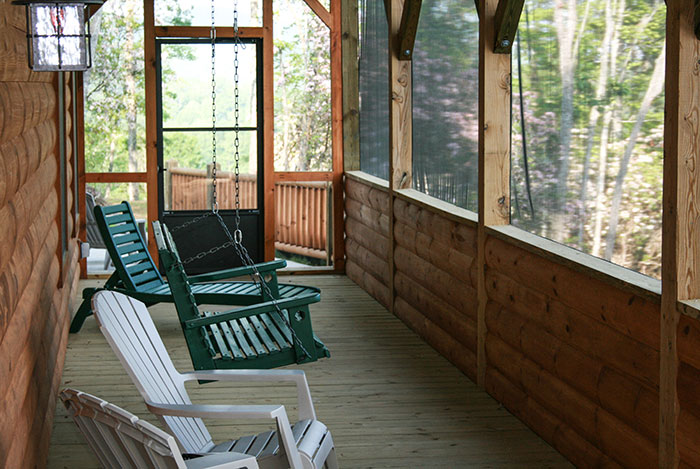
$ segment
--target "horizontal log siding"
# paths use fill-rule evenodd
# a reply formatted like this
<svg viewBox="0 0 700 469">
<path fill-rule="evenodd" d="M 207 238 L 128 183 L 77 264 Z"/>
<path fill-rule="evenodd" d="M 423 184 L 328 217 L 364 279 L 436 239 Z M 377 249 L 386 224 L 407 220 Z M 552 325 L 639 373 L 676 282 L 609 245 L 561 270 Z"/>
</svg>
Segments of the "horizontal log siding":
<svg viewBox="0 0 700 469">
<path fill-rule="evenodd" d="M 598 280 L 549 261 L 500 239 L 489 237 L 486 242 L 486 283 L 488 298 L 486 311 L 487 339 L 486 344 L 487 366 L 498 371 L 501 385 L 504 380 L 534 401 L 554 419 L 565 425 L 589 446 L 595 446 L 606 458 L 626 467 L 653 467 L 657 465 L 659 352 L 658 345 L 659 304 L 612 287 Z M 554 446 L 581 467 L 594 467 L 600 463 L 600 455 L 591 458 L 573 453 L 572 449 L 551 440 Z M 505 398 L 504 405 L 516 413 L 522 401 Z M 523 421 L 536 429 L 535 415 L 523 415 Z M 495 383 L 487 383 L 488 388 L 493 389 Z"/>
<path fill-rule="evenodd" d="M 24 7 L 11 5 L 8 0 L 0 1 L 0 467 L 42 467 L 45 463 L 52 424 L 56 397 L 64 361 L 70 315 L 69 300 L 77 287 L 78 275 L 77 269 L 78 247 L 74 239 L 68 240 L 69 249 L 64 264 L 65 277 L 64 288 L 58 288 L 61 265 L 57 254 L 60 238 L 57 216 L 60 204 L 56 181 L 58 174 L 58 157 L 55 152 L 57 137 L 57 99 L 55 89 L 56 73 L 32 73 L 27 66 Z M 72 208 L 72 161 L 67 158 L 67 206 Z M 72 120 L 69 115 L 66 121 L 68 139 L 66 148 L 68 155 L 72 149 L 71 132 Z M 68 233 L 72 231 L 73 221 L 69 215 L 67 222 Z"/>
<path fill-rule="evenodd" d="M 346 272 L 349 277 L 384 306 L 389 308 L 391 303 L 390 284 L 390 272 L 389 255 L 391 250 L 389 220 L 389 197 L 386 192 L 349 179 L 347 179 L 345 185 L 346 239 Z"/>
<path fill-rule="evenodd" d="M 660 299 L 651 294 L 642 296 L 588 275 L 563 262 L 558 263 L 503 237 L 488 235 L 485 245 L 486 273 L 486 347 L 487 365 L 485 386 L 488 392 L 579 467 L 657 467 L 659 413 L 659 329 Z M 475 379 L 477 290 L 476 229 L 467 222 L 461 223 L 437 210 L 397 195 L 393 205 L 394 313 L 470 377 Z M 349 248 L 348 276 L 370 292 L 381 284 L 386 271 L 377 271 L 377 259 L 388 259 L 389 239 L 370 236 L 388 225 L 388 193 L 352 179 L 348 180 L 346 233 L 350 247 L 360 239 L 373 239 L 358 256 L 350 255 L 357 249 Z M 700 467 L 700 401 L 696 392 L 700 387 L 700 321 L 683 314 L 678 330 L 680 363 L 678 387 L 680 406 L 678 440 L 682 467 Z M 371 284 L 357 277 L 377 279 Z"/>
<path fill-rule="evenodd" d="M 425 208 L 396 197 L 394 201 L 394 235 L 395 293 L 394 312 L 433 347 L 472 379 L 476 379 L 477 320 L 478 302 L 476 284 L 476 229 L 447 219 Z"/>
</svg>

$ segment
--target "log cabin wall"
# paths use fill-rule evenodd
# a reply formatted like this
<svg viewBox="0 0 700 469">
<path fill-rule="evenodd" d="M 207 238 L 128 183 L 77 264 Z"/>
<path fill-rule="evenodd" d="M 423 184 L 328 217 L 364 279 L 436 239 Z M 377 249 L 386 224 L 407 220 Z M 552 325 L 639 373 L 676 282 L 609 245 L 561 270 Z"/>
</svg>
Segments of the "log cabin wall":
<svg viewBox="0 0 700 469">
<path fill-rule="evenodd" d="M 660 292 L 646 289 L 545 252 L 535 246 L 535 237 L 511 227 L 489 229 L 485 244 L 486 311 L 485 350 L 486 355 L 485 390 L 579 467 L 617 466 L 634 467 L 658 467 L 659 393 L 659 334 Z M 477 374 L 477 315 L 479 300 L 477 293 L 477 229 L 474 221 L 446 214 L 444 210 L 405 195 L 407 191 L 394 192 L 393 215 L 389 212 L 389 189 L 370 176 L 350 171 L 346 176 L 347 275 L 379 301 L 475 382 Z M 681 467 L 700 467 L 700 405 L 696 390 L 700 388 L 700 320 L 684 314 L 679 325 L 680 372 L 679 381 L 680 415 L 678 433 Z M 393 225 L 393 237 L 388 236 L 390 221 Z M 531 242 L 519 240 L 517 232 Z"/>
<path fill-rule="evenodd" d="M 390 288 L 391 283 L 390 261 L 389 257 L 391 252 L 389 219 L 390 215 L 388 187 L 383 187 L 380 181 L 373 185 L 367 184 L 351 179 L 345 179 L 345 226 L 346 270 L 347 276 L 360 286 L 385 307 L 390 308 L 391 299 Z"/>
<path fill-rule="evenodd" d="M 70 82 L 66 73 L 66 93 L 65 140 L 59 139 L 57 73 L 30 73 L 26 55 L 26 25 L 23 7 L 11 5 L 10 0 L 0 0 L 0 467 L 43 467 L 47 455 L 56 397 L 64 361 L 70 315 L 69 300 L 77 287 L 78 244 L 75 240 L 72 158 L 65 157 L 65 192 L 58 181 L 60 142 L 65 142 L 65 154 L 70 156 L 73 149 Z M 69 215 L 61 222 L 62 206 Z"/>
</svg>

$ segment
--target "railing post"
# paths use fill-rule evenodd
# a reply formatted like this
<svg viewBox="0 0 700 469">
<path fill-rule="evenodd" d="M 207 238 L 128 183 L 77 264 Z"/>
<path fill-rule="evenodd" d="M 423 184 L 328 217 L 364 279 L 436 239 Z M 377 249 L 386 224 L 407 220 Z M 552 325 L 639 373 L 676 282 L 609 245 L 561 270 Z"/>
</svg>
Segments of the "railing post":
<svg viewBox="0 0 700 469">
<path fill-rule="evenodd" d="M 327 231 L 326 242 L 326 265 L 329 266 L 332 264 L 333 254 L 333 225 L 332 220 L 334 220 L 333 207 L 333 187 L 331 183 L 328 183 L 326 190 L 327 197 L 327 201 L 326 205 L 327 207 L 326 222 Z"/>
</svg>

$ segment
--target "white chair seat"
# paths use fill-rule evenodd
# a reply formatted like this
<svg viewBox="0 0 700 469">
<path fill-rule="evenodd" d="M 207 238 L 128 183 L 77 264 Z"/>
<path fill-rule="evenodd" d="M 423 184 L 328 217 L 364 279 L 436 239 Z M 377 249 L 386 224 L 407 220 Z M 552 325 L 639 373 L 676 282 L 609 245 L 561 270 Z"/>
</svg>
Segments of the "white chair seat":
<svg viewBox="0 0 700 469">
<path fill-rule="evenodd" d="M 287 456 L 281 452 L 276 432 L 270 431 L 256 435 L 244 437 L 237 440 L 233 440 L 218 444 L 209 451 L 214 452 L 234 452 L 247 454 L 256 458 L 261 467 L 271 467 L 283 466 Z M 314 467 L 322 467 L 333 447 L 332 437 L 326 426 L 318 420 L 307 420 L 296 422 L 292 427 L 293 436 L 303 461 L 307 461 Z"/>
</svg>

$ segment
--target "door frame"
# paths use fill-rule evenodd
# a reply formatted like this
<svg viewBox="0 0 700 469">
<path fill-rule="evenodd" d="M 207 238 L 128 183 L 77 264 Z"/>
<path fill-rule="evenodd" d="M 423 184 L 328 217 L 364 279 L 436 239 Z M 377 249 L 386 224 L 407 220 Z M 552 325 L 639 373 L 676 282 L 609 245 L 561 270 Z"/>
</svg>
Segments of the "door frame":
<svg viewBox="0 0 700 469">
<path fill-rule="evenodd" d="M 264 166 L 263 176 L 264 236 L 264 257 L 266 261 L 275 259 L 275 208 L 274 185 L 276 180 L 307 180 L 319 178 L 333 181 L 333 268 L 325 269 L 303 270 L 299 273 L 344 272 L 345 268 L 343 178 L 343 97 L 341 31 L 341 0 L 330 0 L 330 11 L 315 0 L 303 0 L 329 28 L 330 35 L 331 73 L 332 152 L 333 162 L 332 171 L 313 175 L 306 173 L 274 173 L 274 94 L 273 45 L 273 0 L 262 0 L 263 16 L 262 27 L 239 27 L 240 38 L 262 38 L 263 62 L 263 144 Z M 148 197 L 148 220 L 152 221 L 158 219 L 158 171 L 156 83 L 156 38 L 210 38 L 210 27 L 186 26 L 155 26 L 154 0 L 144 0 L 145 87 L 146 105 L 146 144 L 147 166 L 146 177 Z M 233 27 L 216 27 L 216 33 L 218 38 L 231 38 L 234 34 Z M 149 237 L 148 244 L 151 255 L 157 260 L 157 248 L 153 237 Z"/>
</svg>

